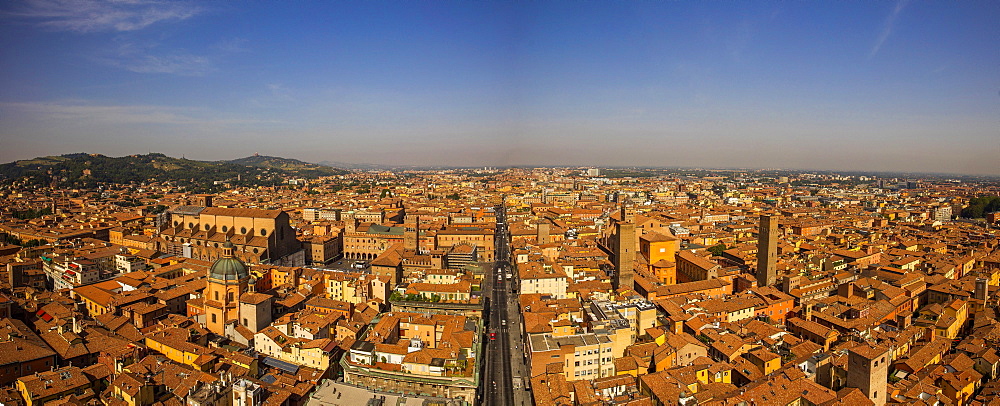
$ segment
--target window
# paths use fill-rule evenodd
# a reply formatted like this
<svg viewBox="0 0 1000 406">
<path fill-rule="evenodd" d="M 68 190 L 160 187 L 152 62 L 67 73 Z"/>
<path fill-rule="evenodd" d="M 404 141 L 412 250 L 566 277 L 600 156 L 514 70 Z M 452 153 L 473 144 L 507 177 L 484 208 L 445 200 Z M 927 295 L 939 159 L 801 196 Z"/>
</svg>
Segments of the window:
<svg viewBox="0 0 1000 406">
<path fill-rule="evenodd" d="M 211 318 L 212 323 L 216 323 L 217 321 L 217 315 L 212 313 Z"/>
<path fill-rule="evenodd" d="M 219 292 L 217 291 L 213 292 L 215 293 L 215 300 L 218 301 L 219 299 Z"/>
<path fill-rule="evenodd" d="M 247 231 L 245 227 L 241 227 L 241 234 L 246 234 Z"/>
<path fill-rule="evenodd" d="M 228 227 L 226 226 L 222 226 L 222 232 L 224 232 L 224 233 L 228 231 Z"/>
<path fill-rule="evenodd" d="M 227 301 L 232 301 L 234 296 L 233 292 L 228 292 L 227 295 Z"/>
<path fill-rule="evenodd" d="M 262 236 L 266 236 L 267 234 L 267 233 L 266 229 L 262 228 L 260 231 L 260 235 Z"/>
<path fill-rule="evenodd" d="M 204 226 L 205 231 L 209 231 L 210 229 L 210 225 L 206 224 Z"/>
<path fill-rule="evenodd" d="M 246 328 L 248 325 L 248 320 L 249 319 L 245 318 L 243 320 L 243 324 Z"/>
</svg>

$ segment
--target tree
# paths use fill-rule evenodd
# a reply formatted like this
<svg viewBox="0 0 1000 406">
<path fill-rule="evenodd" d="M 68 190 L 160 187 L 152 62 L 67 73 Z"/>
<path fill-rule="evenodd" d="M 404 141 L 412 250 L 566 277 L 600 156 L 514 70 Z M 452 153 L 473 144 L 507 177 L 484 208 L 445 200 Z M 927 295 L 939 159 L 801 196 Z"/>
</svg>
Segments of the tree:
<svg viewBox="0 0 1000 406">
<path fill-rule="evenodd" d="M 722 256 L 724 251 L 728 249 L 726 245 L 723 243 L 718 244 L 712 247 L 708 248 L 708 251 L 712 253 L 715 256 Z"/>
<path fill-rule="evenodd" d="M 961 216 L 965 218 L 980 218 L 984 217 L 986 213 L 1000 211 L 1000 196 L 982 196 L 971 199 L 968 206 L 961 211 Z"/>
</svg>

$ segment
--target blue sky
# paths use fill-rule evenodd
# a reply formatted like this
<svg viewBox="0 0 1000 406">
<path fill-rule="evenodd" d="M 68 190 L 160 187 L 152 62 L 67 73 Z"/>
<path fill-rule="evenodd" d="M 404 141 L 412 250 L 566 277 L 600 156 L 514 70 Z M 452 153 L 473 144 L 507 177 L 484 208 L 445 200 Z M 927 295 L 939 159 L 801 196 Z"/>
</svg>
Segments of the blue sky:
<svg viewBox="0 0 1000 406">
<path fill-rule="evenodd" d="M 0 162 L 81 151 L 120 155 L 152 151 L 196 159 L 233 159 L 257 152 L 312 161 L 470 165 L 630 165 L 884 170 L 1000 174 L 1000 2 L 675 2 L 671 1 L 509 2 L 368 1 L 362 2 L 228 2 L 27 0 L 0 4 Z"/>
</svg>

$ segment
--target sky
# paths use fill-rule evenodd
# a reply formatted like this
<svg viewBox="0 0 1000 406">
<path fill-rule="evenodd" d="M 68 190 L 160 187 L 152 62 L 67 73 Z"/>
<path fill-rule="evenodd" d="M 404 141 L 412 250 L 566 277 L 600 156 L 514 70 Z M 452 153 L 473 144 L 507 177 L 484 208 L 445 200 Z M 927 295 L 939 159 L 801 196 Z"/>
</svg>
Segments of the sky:
<svg viewBox="0 0 1000 406">
<path fill-rule="evenodd" d="M 0 3 L 0 162 L 78 152 L 117 156 L 151 152 L 202 160 L 234 159 L 256 153 L 319 162 L 476 166 L 536 165 L 728 167 L 1000 174 L 1000 1 L 803 1 L 799 2 L 699 1 L 349 1 L 279 2 L 275 1 L 21 0 Z"/>
</svg>

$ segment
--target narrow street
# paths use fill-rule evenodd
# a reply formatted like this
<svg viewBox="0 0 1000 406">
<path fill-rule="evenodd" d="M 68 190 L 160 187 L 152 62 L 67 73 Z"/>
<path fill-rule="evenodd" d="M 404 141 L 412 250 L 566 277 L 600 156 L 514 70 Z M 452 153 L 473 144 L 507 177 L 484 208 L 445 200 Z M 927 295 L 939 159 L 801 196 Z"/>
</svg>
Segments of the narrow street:
<svg viewBox="0 0 1000 406">
<path fill-rule="evenodd" d="M 524 360 L 524 348 L 518 300 L 516 268 L 510 264 L 510 239 L 503 207 L 499 205 L 496 209 L 497 225 L 495 237 L 495 246 L 496 259 L 492 273 L 487 275 L 484 281 L 484 295 L 489 298 L 489 315 L 487 321 L 487 340 L 485 366 L 483 377 L 481 403 L 488 405 L 531 405 L 530 392 L 526 391 L 525 386 L 528 380 Z"/>
</svg>

